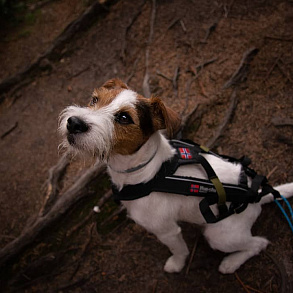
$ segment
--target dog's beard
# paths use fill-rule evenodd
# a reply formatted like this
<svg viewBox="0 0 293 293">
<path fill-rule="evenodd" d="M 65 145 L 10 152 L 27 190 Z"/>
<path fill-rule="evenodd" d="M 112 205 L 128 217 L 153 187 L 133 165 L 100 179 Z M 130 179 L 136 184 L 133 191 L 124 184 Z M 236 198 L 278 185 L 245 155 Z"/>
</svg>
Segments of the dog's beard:
<svg viewBox="0 0 293 293">
<path fill-rule="evenodd" d="M 112 115 L 110 115 L 106 112 L 98 113 L 90 109 L 73 106 L 67 108 L 61 113 L 59 121 L 59 132 L 63 138 L 63 142 L 59 145 L 59 149 L 65 149 L 74 156 L 81 156 L 87 158 L 94 158 L 103 162 L 107 161 L 112 150 L 113 134 L 113 126 Z M 83 120 L 88 125 L 89 129 L 85 133 L 70 134 L 67 130 L 67 119 L 72 116 L 76 116 Z"/>
</svg>

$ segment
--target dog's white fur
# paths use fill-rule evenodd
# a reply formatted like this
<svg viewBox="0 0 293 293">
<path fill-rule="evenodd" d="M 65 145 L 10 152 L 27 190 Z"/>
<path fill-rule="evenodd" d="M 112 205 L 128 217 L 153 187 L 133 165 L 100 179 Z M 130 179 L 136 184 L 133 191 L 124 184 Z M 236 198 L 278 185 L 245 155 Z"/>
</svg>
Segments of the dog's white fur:
<svg viewBox="0 0 293 293">
<path fill-rule="evenodd" d="M 164 266 L 165 272 L 180 272 L 184 266 L 186 258 L 189 253 L 187 246 L 182 236 L 178 221 L 185 221 L 203 226 L 203 234 L 212 248 L 231 254 L 226 256 L 220 265 L 219 271 L 223 273 L 233 273 L 247 260 L 266 248 L 269 241 L 262 237 L 252 236 L 251 231 L 252 226 L 261 212 L 261 204 L 273 201 L 273 195 L 267 195 L 258 203 L 249 205 L 246 210 L 239 214 L 235 214 L 215 224 L 206 224 L 199 209 L 200 198 L 157 192 L 153 192 L 148 196 L 131 201 L 122 201 L 127 210 L 129 215 L 135 222 L 156 235 L 158 239 L 168 247 L 172 254 Z M 161 131 L 155 131 L 141 147 L 134 154 L 123 155 L 113 151 L 113 141 L 115 137 L 115 121 L 114 116 L 120 108 L 130 107 L 134 109 L 137 101 L 137 93 L 124 88 L 108 105 L 100 108 L 84 108 L 73 106 L 69 107 L 62 113 L 60 123 L 60 132 L 65 138 L 67 134 L 66 124 L 69 117 L 77 116 L 91 126 L 89 132 L 77 134 L 76 144 L 72 146 L 64 139 L 64 146 L 83 152 L 88 152 L 107 159 L 108 171 L 112 181 L 119 189 L 128 184 L 136 184 L 149 181 L 159 170 L 163 162 L 169 159 L 174 155 L 174 151 Z M 205 157 L 214 169 L 222 183 L 238 184 L 241 166 L 226 161 L 214 156 L 206 154 Z M 204 170 L 198 165 L 182 166 L 176 171 L 176 175 L 190 176 L 205 179 L 207 178 Z M 275 187 L 283 196 L 288 197 L 293 195 L 293 183 Z M 149 160 L 155 152 L 154 158 L 144 167 L 129 174 L 120 171 L 135 167 Z M 217 208 L 213 206 L 213 211 L 217 215 Z"/>
</svg>

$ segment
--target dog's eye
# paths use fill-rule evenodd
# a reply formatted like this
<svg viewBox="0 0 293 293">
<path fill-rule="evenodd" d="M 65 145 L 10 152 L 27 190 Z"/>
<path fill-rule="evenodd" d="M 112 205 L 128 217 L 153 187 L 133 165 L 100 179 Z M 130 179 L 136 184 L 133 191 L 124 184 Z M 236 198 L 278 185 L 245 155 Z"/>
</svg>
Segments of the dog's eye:
<svg viewBox="0 0 293 293">
<path fill-rule="evenodd" d="M 98 97 L 93 97 L 90 103 L 91 106 L 95 105 L 98 101 L 99 100 Z"/>
<path fill-rule="evenodd" d="M 121 124 L 127 125 L 128 124 L 132 124 L 134 123 L 131 117 L 128 113 L 124 112 L 121 112 L 115 115 L 115 121 Z"/>
</svg>

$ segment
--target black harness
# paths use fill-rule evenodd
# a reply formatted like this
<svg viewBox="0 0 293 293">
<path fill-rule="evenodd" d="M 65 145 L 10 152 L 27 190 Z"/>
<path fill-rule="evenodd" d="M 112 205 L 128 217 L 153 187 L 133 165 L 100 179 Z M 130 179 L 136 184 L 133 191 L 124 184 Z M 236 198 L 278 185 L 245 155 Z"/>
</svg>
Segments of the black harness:
<svg viewBox="0 0 293 293">
<path fill-rule="evenodd" d="M 280 193 L 269 185 L 265 176 L 259 175 L 252 169 L 248 167 L 251 161 L 246 156 L 240 159 L 219 155 L 210 151 L 210 150 L 191 141 L 170 140 L 170 145 L 177 150 L 174 157 L 168 161 L 164 162 L 154 178 L 147 182 L 134 185 L 126 185 L 119 191 L 114 184 L 112 187 L 114 199 L 120 201 L 125 201 L 134 200 L 148 195 L 153 191 L 180 194 L 187 196 L 196 196 L 204 198 L 200 202 L 199 207 L 202 214 L 207 223 L 215 223 L 235 213 L 240 213 L 245 210 L 249 203 L 258 203 L 262 197 L 270 193 L 276 198 L 280 198 Z M 220 182 L 214 170 L 202 154 L 210 154 L 231 162 L 241 164 L 242 168 L 238 185 L 228 184 Z M 208 180 L 191 177 L 174 175 L 174 174 L 179 167 L 188 164 L 201 164 L 207 174 Z M 209 206 L 216 204 L 220 214 L 216 217 Z M 252 181 L 251 187 L 248 187 L 247 180 L 249 176 Z M 231 202 L 228 209 L 226 202 Z"/>
</svg>

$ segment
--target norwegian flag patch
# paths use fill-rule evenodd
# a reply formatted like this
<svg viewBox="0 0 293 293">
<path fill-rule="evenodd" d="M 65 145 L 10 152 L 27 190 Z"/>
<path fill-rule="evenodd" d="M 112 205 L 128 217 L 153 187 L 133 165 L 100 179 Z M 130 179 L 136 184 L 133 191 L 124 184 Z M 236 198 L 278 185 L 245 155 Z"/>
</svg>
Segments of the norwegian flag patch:
<svg viewBox="0 0 293 293">
<path fill-rule="evenodd" d="M 195 184 L 191 184 L 190 188 L 190 192 L 194 193 L 198 193 L 199 191 L 199 185 Z"/>
<path fill-rule="evenodd" d="M 189 148 L 179 148 L 180 155 L 182 159 L 192 159 L 192 155 Z"/>
</svg>

